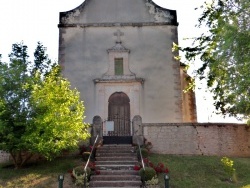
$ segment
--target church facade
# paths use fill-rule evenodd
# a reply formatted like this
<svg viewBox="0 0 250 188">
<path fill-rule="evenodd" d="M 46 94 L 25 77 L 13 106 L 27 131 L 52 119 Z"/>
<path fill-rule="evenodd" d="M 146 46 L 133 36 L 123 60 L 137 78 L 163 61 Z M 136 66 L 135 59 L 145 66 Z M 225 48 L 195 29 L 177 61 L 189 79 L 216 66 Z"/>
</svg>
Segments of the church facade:
<svg viewBox="0 0 250 188">
<path fill-rule="evenodd" d="M 151 0 L 85 0 L 81 5 L 74 9 L 67 12 L 61 12 L 59 26 L 59 63 L 62 67 L 64 76 L 71 82 L 72 87 L 77 88 L 81 95 L 81 99 L 84 101 L 86 118 L 85 121 L 91 123 L 94 116 L 100 116 L 103 121 L 113 121 L 117 129 L 122 129 L 125 135 L 132 134 L 129 125 L 134 116 L 141 116 L 143 123 L 167 123 L 196 122 L 196 113 L 194 92 L 183 93 L 183 89 L 187 83 L 188 76 L 179 62 L 175 60 L 172 51 L 172 43 L 178 43 L 178 27 L 176 11 L 163 8 L 157 5 Z"/>
</svg>

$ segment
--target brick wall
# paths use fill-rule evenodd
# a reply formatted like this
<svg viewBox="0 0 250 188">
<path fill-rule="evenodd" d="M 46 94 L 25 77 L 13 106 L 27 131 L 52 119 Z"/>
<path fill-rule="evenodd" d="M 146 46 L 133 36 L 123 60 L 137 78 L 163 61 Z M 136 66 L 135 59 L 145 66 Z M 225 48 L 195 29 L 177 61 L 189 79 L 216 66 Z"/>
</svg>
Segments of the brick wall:
<svg viewBox="0 0 250 188">
<path fill-rule="evenodd" d="M 145 138 L 153 144 L 152 152 L 156 153 L 167 154 L 199 155 L 208 155 L 231 156 L 235 156 L 250 157 L 250 128 L 243 124 L 202 123 L 165 123 L 163 124 L 143 124 L 143 128 Z"/>
</svg>

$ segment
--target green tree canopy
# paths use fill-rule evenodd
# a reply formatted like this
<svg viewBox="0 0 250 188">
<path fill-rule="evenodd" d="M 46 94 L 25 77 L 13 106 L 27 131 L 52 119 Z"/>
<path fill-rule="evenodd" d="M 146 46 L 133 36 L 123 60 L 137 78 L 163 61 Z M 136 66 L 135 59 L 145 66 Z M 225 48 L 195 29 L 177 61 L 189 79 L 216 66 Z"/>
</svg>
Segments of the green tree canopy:
<svg viewBox="0 0 250 188">
<path fill-rule="evenodd" d="M 9 63 L 0 62 L 0 149 L 10 153 L 17 168 L 21 167 L 34 154 L 40 154 L 49 159 L 51 159 L 59 154 L 63 149 L 70 149 L 77 146 L 78 141 L 85 139 L 89 136 L 87 129 L 88 125 L 83 122 L 84 107 L 78 92 L 74 89 L 70 89 L 70 83 L 61 76 L 59 67 L 50 61 L 46 53 L 46 49 L 39 42 L 34 54 L 35 58 L 33 63 L 28 60 L 27 46 L 22 43 L 17 44 L 13 44 L 11 54 L 9 55 L 10 59 Z"/>
<path fill-rule="evenodd" d="M 202 80 L 202 79 L 206 79 L 208 87 L 213 94 L 215 108 L 224 115 L 228 114 L 239 118 L 242 117 L 249 119 L 250 117 L 250 76 L 249 74 L 250 66 L 250 0 L 213 0 L 208 3 L 206 3 L 202 6 L 203 12 L 198 21 L 198 27 L 206 26 L 209 31 L 195 38 L 193 47 L 179 47 L 174 44 L 174 50 L 180 50 L 184 52 L 187 62 L 193 62 L 199 58 L 203 64 L 196 65 L 195 76 Z"/>
</svg>

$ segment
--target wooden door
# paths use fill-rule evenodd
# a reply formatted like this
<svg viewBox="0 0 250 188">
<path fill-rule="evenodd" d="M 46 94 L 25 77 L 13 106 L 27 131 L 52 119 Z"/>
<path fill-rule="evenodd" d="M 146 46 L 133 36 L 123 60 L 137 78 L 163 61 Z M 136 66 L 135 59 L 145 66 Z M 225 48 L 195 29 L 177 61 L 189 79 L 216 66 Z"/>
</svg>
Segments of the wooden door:
<svg viewBox="0 0 250 188">
<path fill-rule="evenodd" d="M 130 136 L 130 102 L 129 98 L 125 93 L 121 92 L 117 92 L 113 94 L 112 94 L 109 99 L 108 114 L 109 115 L 108 120 L 110 121 L 114 121 L 114 132 L 110 134 L 113 136 Z"/>
</svg>

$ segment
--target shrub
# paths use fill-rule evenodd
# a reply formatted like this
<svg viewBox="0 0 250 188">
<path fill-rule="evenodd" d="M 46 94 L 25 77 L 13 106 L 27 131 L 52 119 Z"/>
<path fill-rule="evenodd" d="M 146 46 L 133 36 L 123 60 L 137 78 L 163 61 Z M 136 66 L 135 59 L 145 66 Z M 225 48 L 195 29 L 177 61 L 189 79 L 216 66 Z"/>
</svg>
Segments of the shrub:
<svg viewBox="0 0 250 188">
<path fill-rule="evenodd" d="M 156 171 L 151 167 L 145 167 L 145 172 L 143 168 L 141 170 L 140 168 L 139 175 L 141 176 L 142 180 L 147 181 L 152 180 L 152 177 L 153 179 L 156 175 Z"/>
<path fill-rule="evenodd" d="M 79 146 L 79 154 L 82 155 L 83 155 L 84 152 L 91 152 L 92 146 L 91 145 L 85 146 L 87 145 L 83 144 Z"/>
<path fill-rule="evenodd" d="M 149 154 L 148 150 L 145 148 L 141 148 L 142 159 L 143 158 L 147 158 Z M 141 150 L 137 149 L 137 156 L 140 160 L 140 151 Z"/>
<path fill-rule="evenodd" d="M 223 157 L 221 160 L 221 161 L 223 165 L 224 169 L 228 176 L 230 181 L 235 182 L 237 182 L 237 176 L 236 178 L 235 168 L 233 168 L 234 163 L 233 160 L 230 159 L 226 157 Z"/>
<path fill-rule="evenodd" d="M 89 181 L 91 173 L 91 170 L 88 166 L 86 169 L 87 174 L 85 174 L 84 170 L 84 166 L 78 166 L 74 168 L 72 172 L 72 176 L 74 177 L 75 181 L 75 183 L 77 186 L 84 185 L 84 183 L 85 177 L 87 181 Z"/>
<path fill-rule="evenodd" d="M 87 161 L 90 155 L 90 152 L 83 152 L 82 156 L 84 161 Z"/>
<path fill-rule="evenodd" d="M 157 185 L 159 182 L 159 178 L 158 180 L 157 176 L 155 176 L 150 180 L 146 181 L 146 185 Z"/>
</svg>

